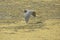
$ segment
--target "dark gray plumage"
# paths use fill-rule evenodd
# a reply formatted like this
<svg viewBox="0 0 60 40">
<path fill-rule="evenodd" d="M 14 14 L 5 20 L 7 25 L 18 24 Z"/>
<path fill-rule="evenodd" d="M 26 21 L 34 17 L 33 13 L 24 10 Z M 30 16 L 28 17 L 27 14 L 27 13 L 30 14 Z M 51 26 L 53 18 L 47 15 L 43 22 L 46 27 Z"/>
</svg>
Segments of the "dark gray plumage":
<svg viewBox="0 0 60 40">
<path fill-rule="evenodd" d="M 24 13 L 26 23 L 28 23 L 29 19 L 31 15 L 35 17 L 36 17 L 36 15 L 35 11 L 31 10 L 24 10 L 25 15 Z"/>
</svg>

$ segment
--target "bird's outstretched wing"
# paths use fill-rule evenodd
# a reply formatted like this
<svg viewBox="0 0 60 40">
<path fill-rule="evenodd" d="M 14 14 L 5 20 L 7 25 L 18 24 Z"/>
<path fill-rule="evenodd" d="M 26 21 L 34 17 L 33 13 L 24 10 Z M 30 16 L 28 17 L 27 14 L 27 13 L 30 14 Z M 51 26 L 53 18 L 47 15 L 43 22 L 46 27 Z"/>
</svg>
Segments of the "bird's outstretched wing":
<svg viewBox="0 0 60 40">
<path fill-rule="evenodd" d="M 27 24 L 31 15 L 30 13 L 26 14 L 25 15 L 25 20 Z"/>
<path fill-rule="evenodd" d="M 35 17 L 36 17 L 36 15 L 35 11 L 31 10 L 24 10 L 25 16 L 25 20 L 27 24 L 31 15 Z"/>
</svg>

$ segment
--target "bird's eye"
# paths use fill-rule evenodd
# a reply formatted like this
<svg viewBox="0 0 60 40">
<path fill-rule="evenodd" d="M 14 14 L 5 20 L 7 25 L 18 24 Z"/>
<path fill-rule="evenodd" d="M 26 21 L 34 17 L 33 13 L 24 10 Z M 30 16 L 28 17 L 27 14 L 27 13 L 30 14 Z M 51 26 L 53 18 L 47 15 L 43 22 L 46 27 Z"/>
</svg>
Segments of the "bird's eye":
<svg viewBox="0 0 60 40">
<path fill-rule="evenodd" d="M 28 10 L 24 10 L 24 13 L 28 12 L 26 11 Z"/>
</svg>

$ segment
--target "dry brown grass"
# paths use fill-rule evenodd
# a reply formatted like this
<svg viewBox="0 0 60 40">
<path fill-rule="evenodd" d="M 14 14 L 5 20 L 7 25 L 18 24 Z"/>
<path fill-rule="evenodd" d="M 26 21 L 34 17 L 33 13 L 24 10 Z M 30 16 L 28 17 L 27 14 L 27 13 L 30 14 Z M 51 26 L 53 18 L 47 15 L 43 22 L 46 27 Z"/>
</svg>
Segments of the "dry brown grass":
<svg viewBox="0 0 60 40">
<path fill-rule="evenodd" d="M 60 1 L 58 0 L 0 0 L 0 14 L 1 12 L 0 17 L 1 17 L 0 20 L 0 40 L 60 40 L 60 30 L 59 32 L 60 28 Z M 22 12 L 26 9 L 31 9 L 36 11 L 37 17 L 35 18 L 31 17 L 28 24 L 25 23 L 23 13 L 25 12 Z"/>
</svg>

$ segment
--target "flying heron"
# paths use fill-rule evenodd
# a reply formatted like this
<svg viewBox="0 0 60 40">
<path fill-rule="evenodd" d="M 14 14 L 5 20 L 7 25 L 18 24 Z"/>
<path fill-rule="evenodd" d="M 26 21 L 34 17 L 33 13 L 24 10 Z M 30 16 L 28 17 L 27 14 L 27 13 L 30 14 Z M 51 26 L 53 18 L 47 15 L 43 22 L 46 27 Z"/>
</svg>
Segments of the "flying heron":
<svg viewBox="0 0 60 40">
<path fill-rule="evenodd" d="M 31 15 L 34 17 L 36 17 L 36 12 L 34 10 L 30 10 L 26 9 L 25 11 L 24 9 L 24 15 L 26 23 L 28 23 L 29 19 Z"/>
</svg>

